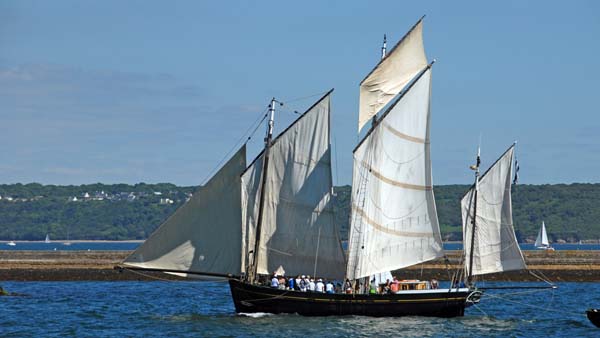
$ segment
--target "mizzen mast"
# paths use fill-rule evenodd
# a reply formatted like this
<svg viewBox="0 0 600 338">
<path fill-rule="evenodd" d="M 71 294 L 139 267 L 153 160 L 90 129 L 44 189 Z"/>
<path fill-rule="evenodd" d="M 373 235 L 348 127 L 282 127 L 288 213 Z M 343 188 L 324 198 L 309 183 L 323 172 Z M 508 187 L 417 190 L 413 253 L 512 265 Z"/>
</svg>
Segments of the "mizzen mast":
<svg viewBox="0 0 600 338">
<path fill-rule="evenodd" d="M 480 146 L 478 146 L 478 150 L 477 155 L 476 164 L 470 166 L 470 169 L 475 171 L 475 187 L 473 201 L 473 216 L 471 221 L 472 225 L 471 232 L 470 255 L 469 260 L 469 272 L 467 281 L 470 285 L 472 281 L 473 271 L 474 248 L 475 240 L 475 232 L 476 222 L 477 208 L 477 204 L 479 185 L 479 177 L 480 173 L 479 169 L 481 161 L 480 158 Z"/>
</svg>

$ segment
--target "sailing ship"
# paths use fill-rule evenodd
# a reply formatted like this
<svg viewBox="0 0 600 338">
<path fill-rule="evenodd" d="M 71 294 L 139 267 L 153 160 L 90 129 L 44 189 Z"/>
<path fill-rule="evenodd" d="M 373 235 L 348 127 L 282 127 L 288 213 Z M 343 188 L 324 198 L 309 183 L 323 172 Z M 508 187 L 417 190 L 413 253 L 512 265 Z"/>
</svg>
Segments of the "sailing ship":
<svg viewBox="0 0 600 338">
<path fill-rule="evenodd" d="M 537 236 L 534 246 L 539 249 L 541 249 L 553 251 L 555 249 L 550 245 L 544 221 L 542 221 L 542 224 Z"/>
<path fill-rule="evenodd" d="M 45 243 L 51 243 L 50 239 L 49 234 L 46 234 L 46 236 L 44 242 Z"/>
<path fill-rule="evenodd" d="M 69 228 L 67 224 L 67 234 L 66 241 L 62 243 L 62 244 L 66 246 L 70 246 L 72 244 L 70 240 L 69 232 Z"/>
<path fill-rule="evenodd" d="M 347 256 L 342 248 L 333 214 L 330 133 L 330 90 L 276 138 L 272 138 L 275 111 L 278 101 L 270 101 L 264 150 L 247 166 L 245 144 L 240 148 L 206 184 L 202 186 L 137 249 L 120 266 L 126 269 L 168 272 L 192 278 L 228 281 L 236 312 L 296 313 L 311 316 L 334 315 L 401 316 L 412 315 L 450 317 L 464 315 L 465 308 L 479 301 L 481 293 L 475 286 L 473 277 L 481 274 L 525 267 L 512 228 L 510 197 L 511 150 L 479 179 L 477 166 L 476 183 L 463 200 L 464 233 L 471 241 L 464 255 L 470 258 L 464 273 L 454 275 L 447 288 L 438 288 L 427 282 L 408 282 L 407 289 L 387 294 L 361 294 L 372 276 L 439 258 L 444 256 L 433 191 L 430 145 L 430 106 L 432 62 L 428 64 L 423 47 L 421 18 L 387 55 L 383 49 L 384 57 L 360 84 L 359 131 L 371 120 L 371 126 L 353 151 L 353 175 L 350 228 Z M 289 276 L 310 274 L 331 280 L 352 282 L 357 292 L 332 294 L 270 288 L 264 284 L 265 278 L 283 266 Z M 460 282 L 469 275 L 468 285 Z M 486 207 L 484 201 L 496 201 Z"/>
</svg>

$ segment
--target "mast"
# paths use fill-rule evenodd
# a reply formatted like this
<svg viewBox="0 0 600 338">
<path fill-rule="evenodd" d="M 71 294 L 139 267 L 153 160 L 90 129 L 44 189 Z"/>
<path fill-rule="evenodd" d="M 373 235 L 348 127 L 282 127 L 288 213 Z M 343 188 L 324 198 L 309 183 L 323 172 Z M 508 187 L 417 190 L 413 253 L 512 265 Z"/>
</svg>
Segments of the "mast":
<svg viewBox="0 0 600 338">
<path fill-rule="evenodd" d="M 385 57 L 386 56 L 387 42 L 386 34 L 384 34 L 383 43 L 381 50 L 381 59 L 382 61 Z"/>
<path fill-rule="evenodd" d="M 384 34 L 383 43 L 381 49 L 381 60 L 385 59 L 386 55 L 387 47 L 387 39 L 386 34 Z M 371 129 L 375 128 L 375 127 L 377 123 L 377 114 L 374 114 L 371 119 Z"/>
<path fill-rule="evenodd" d="M 467 281 L 470 285 L 472 279 L 473 271 L 474 248 L 475 238 L 476 217 L 477 213 L 477 203 L 479 184 L 479 177 L 480 171 L 479 173 L 480 161 L 480 147 L 478 147 L 478 150 L 476 164 L 471 166 L 470 168 L 475 171 L 475 183 L 474 200 L 473 209 L 471 241 L 470 249 L 469 266 L 469 273 Z"/>
<path fill-rule="evenodd" d="M 265 196 L 264 192 L 267 179 L 269 161 L 270 149 L 272 142 L 273 129 L 274 125 L 275 103 L 279 103 L 283 106 L 283 103 L 279 102 L 272 98 L 269 108 L 269 117 L 265 139 L 265 147 L 262 167 L 262 171 L 259 194 L 260 198 L 258 216 L 255 235 L 255 239 L 252 264 L 249 268 L 247 280 L 251 283 L 257 282 L 257 272 L 258 266 L 257 261 L 260 244 L 261 233 L 263 213 L 264 211 Z"/>
</svg>

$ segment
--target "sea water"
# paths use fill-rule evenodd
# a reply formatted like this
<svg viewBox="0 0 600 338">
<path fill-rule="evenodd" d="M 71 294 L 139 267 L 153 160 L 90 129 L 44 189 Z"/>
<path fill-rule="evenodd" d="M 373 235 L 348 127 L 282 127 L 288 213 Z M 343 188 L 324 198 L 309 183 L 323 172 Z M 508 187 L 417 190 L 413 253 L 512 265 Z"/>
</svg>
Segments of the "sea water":
<svg viewBox="0 0 600 338">
<path fill-rule="evenodd" d="M 488 290 L 479 305 L 468 308 L 464 317 L 448 318 L 407 317 L 397 318 L 375 318 L 355 316 L 307 317 L 292 314 L 284 315 L 259 314 L 245 315 L 236 314 L 230 297 L 229 288 L 226 283 L 152 281 L 154 282 L 0 282 L 5 289 L 28 295 L 16 297 L 0 297 L 0 337 L 297 337 L 484 337 L 600 337 L 600 329 L 593 326 L 584 315 L 588 307 L 600 307 L 600 285 L 592 283 L 558 283 L 558 290 Z M 532 283 L 487 283 L 485 286 L 528 285 Z"/>
</svg>

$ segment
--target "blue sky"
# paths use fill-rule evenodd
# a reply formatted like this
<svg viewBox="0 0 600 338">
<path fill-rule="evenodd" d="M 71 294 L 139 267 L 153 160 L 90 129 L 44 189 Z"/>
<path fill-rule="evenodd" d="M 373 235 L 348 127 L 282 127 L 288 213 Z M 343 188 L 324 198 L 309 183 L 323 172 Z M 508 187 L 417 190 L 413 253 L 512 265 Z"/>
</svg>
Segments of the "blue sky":
<svg viewBox="0 0 600 338">
<path fill-rule="evenodd" d="M 391 46 L 425 13 L 424 38 L 428 59 L 438 59 L 433 69 L 432 128 L 433 175 L 435 184 L 470 184 L 473 174 L 468 170 L 481 135 L 483 167 L 489 165 L 516 139 L 522 183 L 600 182 L 600 112 L 598 108 L 600 5 L 595 1 L 552 2 L 548 1 L 455 2 L 447 1 L 400 2 L 332 1 L 236 1 L 232 2 L 184 1 L 169 2 L 147 1 L 58 1 L 0 1 L 0 183 L 35 182 L 54 184 L 170 182 L 182 185 L 198 185 L 212 171 L 263 111 L 272 95 L 287 103 L 276 120 L 276 130 L 281 130 L 317 98 L 313 96 L 334 87 L 332 121 L 336 184 L 351 183 L 351 151 L 358 139 L 355 131 L 358 102 L 358 83 L 378 61 L 382 36 L 386 32 Z M 257 153 L 265 129 L 261 126 L 250 145 L 250 159 Z"/>
</svg>

